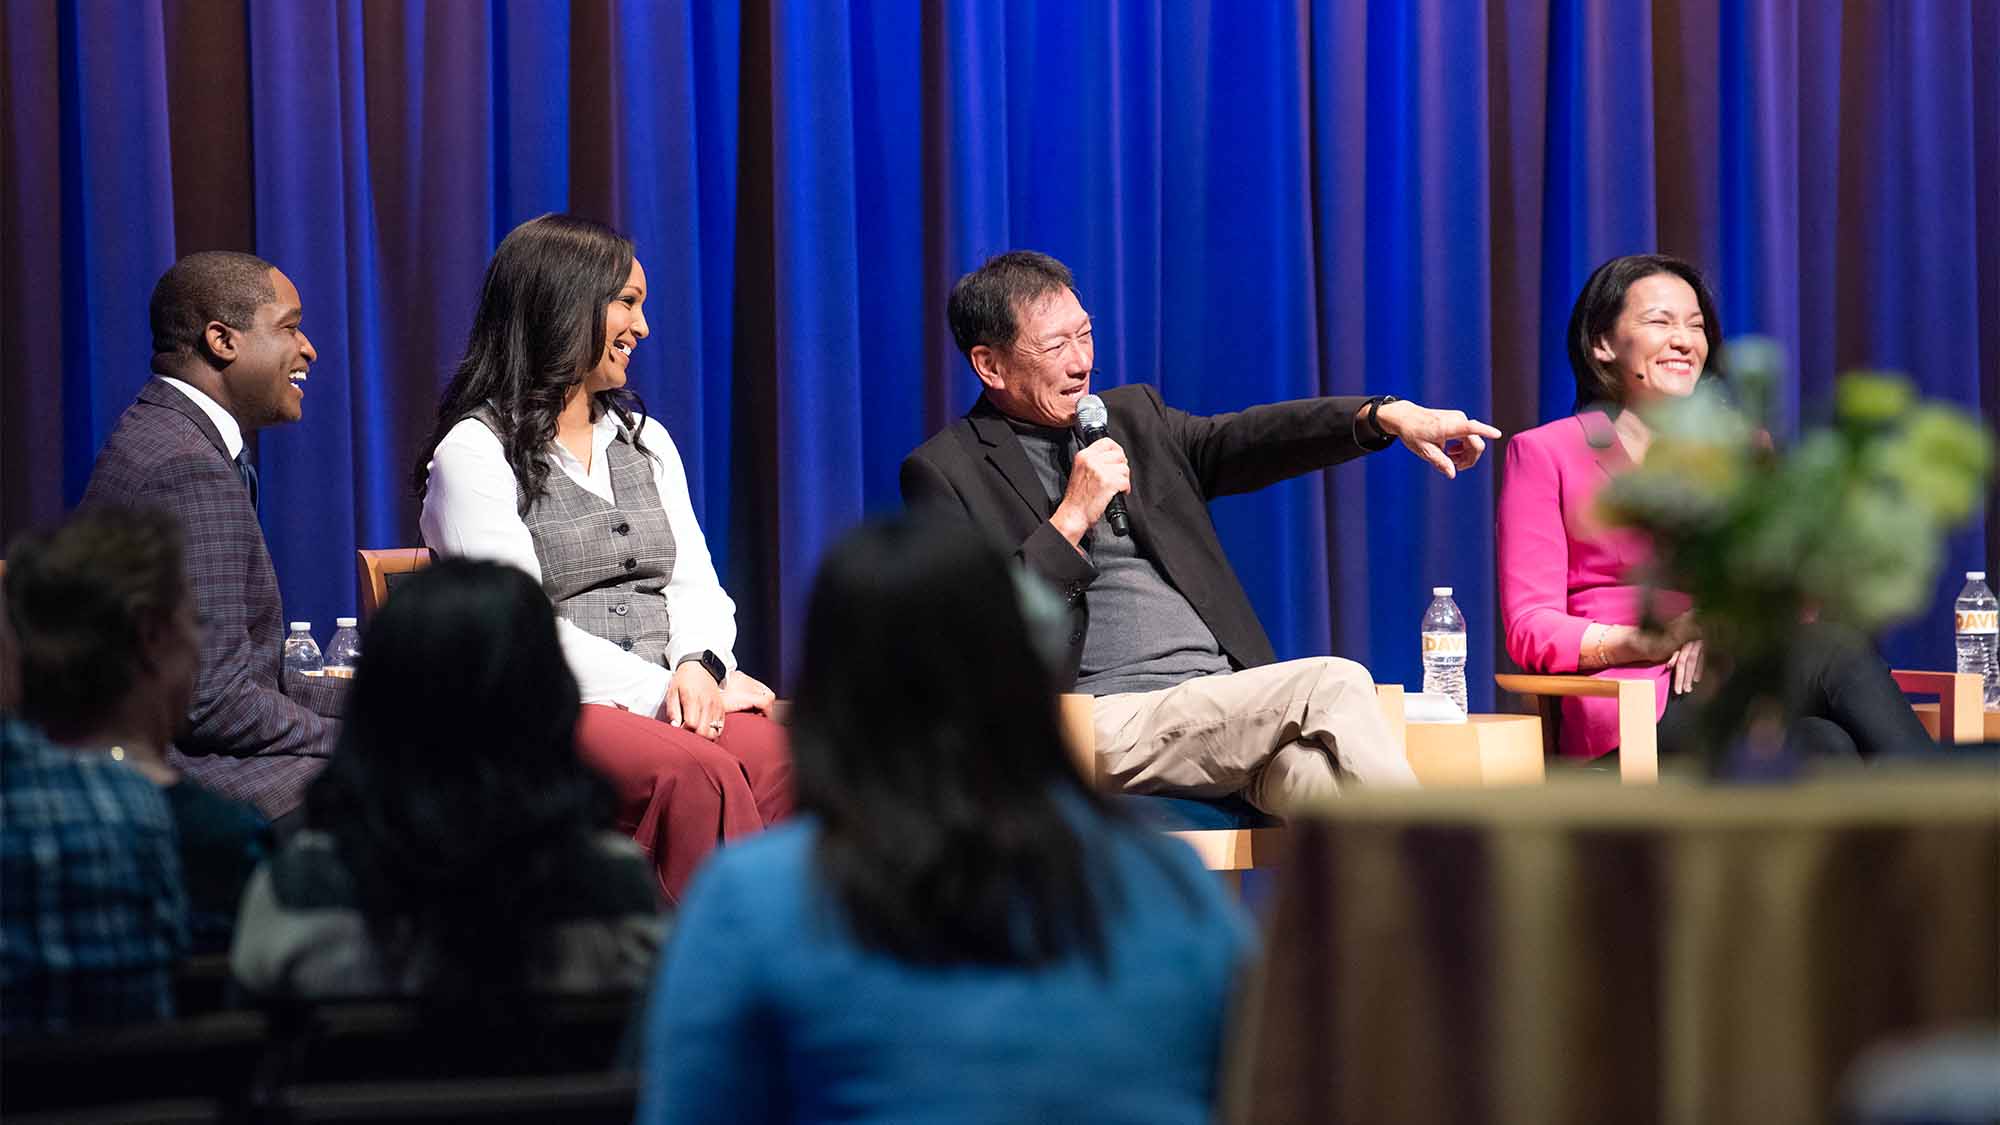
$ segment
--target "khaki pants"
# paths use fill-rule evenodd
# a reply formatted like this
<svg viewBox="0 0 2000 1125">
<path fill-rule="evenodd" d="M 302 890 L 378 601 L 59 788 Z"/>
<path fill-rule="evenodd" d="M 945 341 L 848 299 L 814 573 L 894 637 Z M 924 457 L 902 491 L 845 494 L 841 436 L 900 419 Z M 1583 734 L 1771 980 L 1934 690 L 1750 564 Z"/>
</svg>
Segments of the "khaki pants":
<svg viewBox="0 0 2000 1125">
<path fill-rule="evenodd" d="M 1094 700 L 1093 715 L 1099 772 L 1125 792 L 1213 798 L 1239 793 L 1258 809 L 1281 817 L 1338 794 L 1342 778 L 1366 786 L 1416 786 L 1415 777 L 1380 710 L 1371 676 L 1362 665 L 1342 658 L 1321 657 L 1279 663 L 1226 674 L 1201 677 L 1159 691 L 1102 696 Z"/>
</svg>

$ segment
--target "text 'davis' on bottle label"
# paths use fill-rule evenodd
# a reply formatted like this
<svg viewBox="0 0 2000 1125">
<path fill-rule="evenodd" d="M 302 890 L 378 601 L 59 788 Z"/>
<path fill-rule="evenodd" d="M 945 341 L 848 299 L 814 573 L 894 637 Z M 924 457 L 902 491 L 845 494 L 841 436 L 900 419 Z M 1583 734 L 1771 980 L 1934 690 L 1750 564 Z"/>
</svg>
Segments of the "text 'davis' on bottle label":
<svg viewBox="0 0 2000 1125">
<path fill-rule="evenodd" d="M 1422 650 L 1424 655 L 1455 656 L 1463 657 L 1466 653 L 1466 635 L 1461 632 L 1424 632 L 1422 636 Z"/>
</svg>

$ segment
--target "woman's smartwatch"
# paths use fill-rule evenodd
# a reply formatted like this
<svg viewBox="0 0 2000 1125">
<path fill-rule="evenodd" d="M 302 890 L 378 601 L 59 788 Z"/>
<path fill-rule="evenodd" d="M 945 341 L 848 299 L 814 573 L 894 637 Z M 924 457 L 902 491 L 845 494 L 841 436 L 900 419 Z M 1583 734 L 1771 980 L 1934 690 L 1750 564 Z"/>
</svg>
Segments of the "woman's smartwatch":
<svg viewBox="0 0 2000 1125">
<path fill-rule="evenodd" d="M 677 663 L 676 668 L 691 661 L 698 661 L 702 668 L 712 676 L 719 686 L 726 680 L 728 669 L 719 656 L 710 650 L 703 650 L 685 656 Z"/>
</svg>

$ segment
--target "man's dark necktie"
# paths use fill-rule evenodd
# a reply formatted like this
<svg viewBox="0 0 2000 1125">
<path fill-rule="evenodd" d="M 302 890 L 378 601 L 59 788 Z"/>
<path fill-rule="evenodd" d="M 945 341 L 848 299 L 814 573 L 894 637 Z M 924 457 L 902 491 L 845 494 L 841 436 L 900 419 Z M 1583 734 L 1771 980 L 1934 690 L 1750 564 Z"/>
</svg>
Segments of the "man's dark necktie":
<svg viewBox="0 0 2000 1125">
<path fill-rule="evenodd" d="M 257 469 L 247 458 L 247 451 L 240 453 L 235 460 L 236 467 L 248 494 L 254 511 L 258 509 L 259 499 L 259 481 Z"/>
</svg>

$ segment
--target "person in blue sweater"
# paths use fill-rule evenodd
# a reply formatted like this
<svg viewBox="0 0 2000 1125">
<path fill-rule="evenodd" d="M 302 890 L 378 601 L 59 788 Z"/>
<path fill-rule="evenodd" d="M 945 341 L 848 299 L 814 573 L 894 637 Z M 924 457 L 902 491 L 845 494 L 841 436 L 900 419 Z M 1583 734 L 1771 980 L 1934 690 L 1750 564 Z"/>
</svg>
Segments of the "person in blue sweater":
<svg viewBox="0 0 2000 1125">
<path fill-rule="evenodd" d="M 1032 630 L 1007 562 L 979 538 L 903 519 L 864 526 L 828 553 L 812 594 L 792 732 L 800 813 L 796 821 L 719 851 L 693 880 L 647 1013 L 639 1122 L 954 1121 L 1200 1122 L 1214 1116 L 1229 1004 L 1255 944 L 1251 924 L 1185 845 L 1125 820 L 1074 773 L 1059 733 L 1053 671 Z"/>
</svg>

